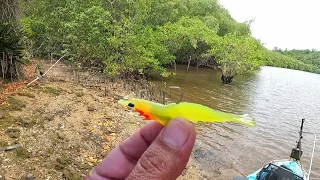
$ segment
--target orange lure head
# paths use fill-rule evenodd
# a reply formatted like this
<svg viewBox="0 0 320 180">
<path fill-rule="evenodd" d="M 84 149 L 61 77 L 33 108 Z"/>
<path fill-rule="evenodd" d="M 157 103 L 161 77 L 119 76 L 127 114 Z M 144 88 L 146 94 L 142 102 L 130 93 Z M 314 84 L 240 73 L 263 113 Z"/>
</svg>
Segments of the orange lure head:
<svg viewBox="0 0 320 180">
<path fill-rule="evenodd" d="M 145 118 L 145 120 L 151 120 L 153 119 L 151 114 L 152 102 L 145 100 L 136 98 L 133 98 L 129 99 L 122 99 L 118 101 L 118 103 L 127 107 L 135 108 L 133 109 L 138 113 Z"/>
</svg>

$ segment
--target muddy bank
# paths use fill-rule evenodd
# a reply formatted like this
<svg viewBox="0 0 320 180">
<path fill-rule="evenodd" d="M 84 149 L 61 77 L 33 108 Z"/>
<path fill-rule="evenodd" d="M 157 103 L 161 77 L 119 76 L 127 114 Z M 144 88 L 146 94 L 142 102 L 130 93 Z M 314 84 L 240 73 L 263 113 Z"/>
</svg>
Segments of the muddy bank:
<svg viewBox="0 0 320 180">
<path fill-rule="evenodd" d="M 85 174 L 112 149 L 121 141 L 131 133 L 130 129 L 134 130 L 139 128 L 140 124 L 137 116 L 118 107 L 113 97 L 101 97 L 98 92 L 70 84 L 58 82 L 47 84 L 42 87 L 35 87 L 22 90 L 15 94 L 9 97 L 8 102 L 1 106 L 1 115 L 0 126 L 1 130 L 0 143 L 1 148 L 16 144 L 20 144 L 22 147 L 11 151 L 1 152 L 0 157 L 1 166 L 0 170 L 0 174 L 7 179 L 21 178 L 30 174 L 38 179 L 62 179 L 63 177 L 67 179 L 79 179 L 81 175 Z"/>
</svg>

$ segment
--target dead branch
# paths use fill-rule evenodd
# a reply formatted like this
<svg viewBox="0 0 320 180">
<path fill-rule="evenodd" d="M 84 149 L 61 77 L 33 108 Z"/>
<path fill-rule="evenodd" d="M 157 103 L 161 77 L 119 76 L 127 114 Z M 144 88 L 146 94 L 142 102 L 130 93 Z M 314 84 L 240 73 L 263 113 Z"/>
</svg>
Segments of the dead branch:
<svg viewBox="0 0 320 180">
<path fill-rule="evenodd" d="M 35 82 L 46 75 L 59 61 L 65 57 L 65 55 L 64 55 L 56 61 L 55 64 L 52 65 L 43 75 L 39 77 L 38 75 L 37 78 L 34 79 L 34 80 L 27 84 L 27 88 L 28 87 Z"/>
<path fill-rule="evenodd" d="M 3 151 L 9 151 L 19 148 L 23 147 L 19 144 L 14 144 L 16 145 L 12 145 L 5 148 L 1 148 L 0 151 L 0 152 Z"/>
</svg>

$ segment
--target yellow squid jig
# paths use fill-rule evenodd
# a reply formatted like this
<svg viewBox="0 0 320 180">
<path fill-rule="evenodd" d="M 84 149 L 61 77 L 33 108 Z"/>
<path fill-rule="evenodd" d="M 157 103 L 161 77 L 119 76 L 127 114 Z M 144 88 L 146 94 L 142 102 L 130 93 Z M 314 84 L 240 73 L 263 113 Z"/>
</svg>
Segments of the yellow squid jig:
<svg viewBox="0 0 320 180">
<path fill-rule="evenodd" d="M 166 105 L 146 100 L 142 99 L 134 98 L 128 99 L 122 99 L 118 101 L 118 103 L 125 106 L 134 108 L 135 111 L 140 113 L 141 116 L 144 116 L 145 120 L 155 120 L 159 122 L 164 125 L 165 125 L 171 120 L 177 117 L 181 117 L 189 121 L 194 122 L 228 122 L 243 124 L 250 127 L 255 127 L 255 120 L 247 114 L 242 115 L 238 115 L 215 110 L 206 106 L 200 104 L 184 102 L 175 103 L 171 103 Z"/>
</svg>

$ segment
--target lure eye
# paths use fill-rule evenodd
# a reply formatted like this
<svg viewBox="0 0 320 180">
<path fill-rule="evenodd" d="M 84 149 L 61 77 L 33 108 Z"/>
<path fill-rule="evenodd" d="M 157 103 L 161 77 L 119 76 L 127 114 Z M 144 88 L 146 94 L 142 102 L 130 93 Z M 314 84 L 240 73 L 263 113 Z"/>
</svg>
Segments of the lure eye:
<svg viewBox="0 0 320 180">
<path fill-rule="evenodd" d="M 130 107 L 134 107 L 134 104 L 133 103 L 129 103 L 128 106 Z"/>
</svg>

